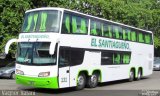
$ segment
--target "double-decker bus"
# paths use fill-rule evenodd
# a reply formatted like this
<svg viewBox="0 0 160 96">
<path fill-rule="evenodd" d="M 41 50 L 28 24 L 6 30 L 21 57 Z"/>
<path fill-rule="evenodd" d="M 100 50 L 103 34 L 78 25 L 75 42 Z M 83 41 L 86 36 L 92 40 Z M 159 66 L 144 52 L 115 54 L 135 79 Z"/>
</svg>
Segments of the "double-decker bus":
<svg viewBox="0 0 160 96">
<path fill-rule="evenodd" d="M 21 32 L 19 35 L 18 39 L 12 39 L 8 41 L 5 48 L 5 52 L 7 55 L 10 46 L 13 42 L 17 42 L 16 71 L 16 83 L 39 88 L 52 88 L 54 89 L 70 87 L 74 87 L 78 90 L 82 89 L 86 86 L 90 88 L 96 87 L 98 83 L 113 81 L 118 80 L 127 79 L 130 81 L 136 80 L 140 80 L 143 76 L 147 76 L 152 74 L 153 62 L 154 51 L 153 38 L 153 32 L 137 28 L 123 24 L 100 18 L 67 9 L 61 8 L 47 7 L 45 8 L 39 8 L 26 11 L 24 21 Z"/>
</svg>

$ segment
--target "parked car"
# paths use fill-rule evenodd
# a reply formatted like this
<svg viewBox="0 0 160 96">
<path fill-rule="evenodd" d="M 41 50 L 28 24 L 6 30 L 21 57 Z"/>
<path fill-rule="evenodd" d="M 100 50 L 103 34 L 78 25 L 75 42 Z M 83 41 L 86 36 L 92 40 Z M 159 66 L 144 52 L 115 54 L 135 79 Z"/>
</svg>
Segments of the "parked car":
<svg viewBox="0 0 160 96">
<path fill-rule="evenodd" d="M 6 78 L 10 78 L 14 79 L 15 77 L 15 61 L 12 62 L 8 64 L 4 67 L 0 68 L 0 77 Z"/>
<path fill-rule="evenodd" d="M 154 61 L 153 70 L 160 70 L 160 59 L 158 59 Z"/>
</svg>

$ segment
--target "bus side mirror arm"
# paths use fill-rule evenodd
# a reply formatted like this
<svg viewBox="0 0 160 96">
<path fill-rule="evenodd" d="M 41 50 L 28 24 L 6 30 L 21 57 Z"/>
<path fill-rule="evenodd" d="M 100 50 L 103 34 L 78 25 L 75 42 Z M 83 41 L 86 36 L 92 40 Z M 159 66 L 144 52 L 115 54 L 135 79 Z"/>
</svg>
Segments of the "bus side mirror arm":
<svg viewBox="0 0 160 96">
<path fill-rule="evenodd" d="M 10 45 L 13 43 L 18 41 L 18 39 L 12 39 L 8 41 L 5 47 L 5 54 L 8 54 Z"/>
<path fill-rule="evenodd" d="M 49 50 L 49 54 L 52 55 L 54 54 L 55 49 L 55 45 L 56 43 L 51 42 Z"/>
<path fill-rule="evenodd" d="M 52 55 L 54 54 L 56 45 L 58 42 L 59 44 L 59 40 L 55 41 L 57 42 L 51 42 L 49 50 L 49 54 Z"/>
</svg>

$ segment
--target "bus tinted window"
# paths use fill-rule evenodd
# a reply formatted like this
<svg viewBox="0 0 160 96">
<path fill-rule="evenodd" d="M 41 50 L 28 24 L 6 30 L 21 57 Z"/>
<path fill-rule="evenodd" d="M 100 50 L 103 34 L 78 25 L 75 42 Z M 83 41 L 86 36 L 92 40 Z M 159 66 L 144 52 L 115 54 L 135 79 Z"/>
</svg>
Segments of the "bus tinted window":
<svg viewBox="0 0 160 96">
<path fill-rule="evenodd" d="M 102 36 L 111 38 L 112 36 L 112 25 L 108 23 L 102 23 L 101 28 L 102 26 Z"/>
<path fill-rule="evenodd" d="M 141 32 L 139 32 L 138 37 L 138 42 L 144 43 L 144 34 Z"/>
<path fill-rule="evenodd" d="M 59 64 L 57 64 L 61 67 L 65 66 L 69 66 L 70 62 L 70 53 L 69 49 L 61 48 L 60 47 L 59 56 Z"/>
<path fill-rule="evenodd" d="M 64 14 L 62 28 L 62 33 L 65 33 L 68 34 L 66 33 L 71 34 L 87 34 L 88 30 L 88 19 L 75 15 Z"/>
<path fill-rule="evenodd" d="M 78 65 L 82 64 L 84 56 L 84 50 L 80 49 L 72 49 L 71 52 L 71 57 L 70 61 L 71 59 L 71 64 L 72 66 L 77 65 Z"/>
<path fill-rule="evenodd" d="M 122 33 L 122 39 L 124 40 L 128 40 L 127 34 L 127 30 L 123 28 Z"/>
<path fill-rule="evenodd" d="M 72 33 L 75 34 L 87 34 L 87 30 L 88 32 L 87 28 L 88 30 L 88 20 L 85 18 L 80 17 L 78 16 L 74 16 L 73 14 L 72 19 Z"/>
<path fill-rule="evenodd" d="M 62 31 L 61 29 L 62 33 L 71 33 L 70 28 L 70 24 L 71 26 L 70 21 L 70 15 L 68 14 L 64 14 L 63 18 L 62 29 Z"/>
<path fill-rule="evenodd" d="M 112 25 L 108 25 L 108 27 L 109 37 L 112 38 L 113 37 L 112 32 Z"/>
<path fill-rule="evenodd" d="M 113 64 L 113 60 L 112 56 L 113 58 L 113 53 L 109 52 L 102 52 L 101 55 L 101 64 L 104 65 L 108 65 Z"/>
<path fill-rule="evenodd" d="M 125 64 L 129 64 L 130 63 L 131 53 L 129 52 L 120 52 L 116 51 L 112 52 L 107 51 L 109 52 L 105 51 L 107 52 L 102 52 L 101 55 L 101 64 L 104 65 L 110 65 Z"/>
<path fill-rule="evenodd" d="M 126 37 L 127 35 L 127 40 L 129 40 L 130 42 L 131 38 L 131 31 L 132 30 L 128 29 L 125 31 L 127 32 Z"/>
<path fill-rule="evenodd" d="M 137 31 L 132 31 L 131 34 L 131 41 L 137 41 L 137 36 L 135 35 L 137 35 L 136 32 Z"/>
<path fill-rule="evenodd" d="M 151 40 L 152 36 L 152 35 L 148 33 L 147 32 L 144 36 L 145 42 L 147 44 L 152 44 L 152 38 Z"/>
<path fill-rule="evenodd" d="M 61 47 L 60 49 L 59 56 L 59 65 L 60 67 L 67 66 L 72 65 L 70 66 L 78 65 L 82 64 L 84 56 L 84 50 L 80 49 L 70 48 Z"/>
<path fill-rule="evenodd" d="M 109 37 L 109 33 L 108 29 L 109 29 L 107 24 L 103 23 L 102 26 L 102 36 Z"/>
<path fill-rule="evenodd" d="M 122 27 L 119 27 L 119 36 L 120 38 L 118 39 L 122 39 L 123 36 L 122 31 Z"/>
<path fill-rule="evenodd" d="M 59 29 L 61 16 L 61 12 L 59 11 L 54 10 L 56 11 L 44 10 L 43 11 L 39 11 L 27 12 L 25 16 L 25 18 L 22 29 L 22 32 L 54 32 L 58 33 Z"/>
<path fill-rule="evenodd" d="M 114 25 L 113 26 L 113 37 L 117 39 L 122 39 L 122 28 L 120 26 Z"/>
<path fill-rule="evenodd" d="M 90 29 L 90 33 L 91 35 L 102 36 L 102 30 L 101 27 L 102 29 L 101 25 L 103 25 L 99 22 L 101 21 L 91 20 Z"/>
<path fill-rule="evenodd" d="M 116 64 L 120 64 L 121 62 L 121 54 L 119 53 L 114 53 L 113 56 L 113 63 Z"/>
<path fill-rule="evenodd" d="M 113 37 L 117 39 L 118 37 L 119 39 L 119 35 L 118 26 L 113 25 Z"/>
<path fill-rule="evenodd" d="M 125 64 L 129 64 L 130 62 L 131 54 L 129 53 L 123 53 L 122 56 L 122 63 Z"/>
</svg>

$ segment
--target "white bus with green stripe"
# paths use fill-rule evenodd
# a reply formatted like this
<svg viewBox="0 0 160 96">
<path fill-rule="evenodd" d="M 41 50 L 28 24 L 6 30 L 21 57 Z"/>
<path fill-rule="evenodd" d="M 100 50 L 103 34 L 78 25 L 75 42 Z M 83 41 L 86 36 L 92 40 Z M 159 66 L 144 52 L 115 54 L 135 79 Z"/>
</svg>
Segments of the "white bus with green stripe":
<svg viewBox="0 0 160 96">
<path fill-rule="evenodd" d="M 12 39 L 6 44 L 5 51 L 6 55 L 9 51 L 9 47 L 13 42 L 17 42 L 16 71 L 16 83 L 28 86 L 32 86 L 38 88 L 50 88 L 54 89 L 70 87 L 74 87 L 79 90 L 85 87 L 94 88 L 99 83 L 125 79 L 129 79 L 129 81 L 138 80 L 145 76 L 148 76 L 152 74 L 153 62 L 154 51 L 153 38 L 153 32 L 137 28 L 123 24 L 100 18 L 93 16 L 70 10 L 62 8 L 55 8 L 49 7 L 45 8 L 40 8 L 26 11 L 24 21 L 21 32 L 19 35 L 18 39 Z"/>
</svg>

